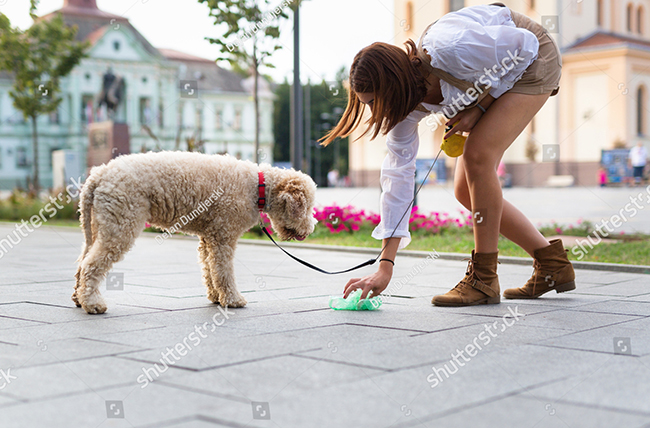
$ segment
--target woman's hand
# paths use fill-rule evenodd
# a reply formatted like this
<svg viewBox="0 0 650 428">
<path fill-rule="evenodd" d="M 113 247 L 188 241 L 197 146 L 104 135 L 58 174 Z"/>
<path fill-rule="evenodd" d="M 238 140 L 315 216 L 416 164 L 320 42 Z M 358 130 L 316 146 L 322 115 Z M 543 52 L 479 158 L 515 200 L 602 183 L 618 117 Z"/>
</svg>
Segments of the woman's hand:
<svg viewBox="0 0 650 428">
<path fill-rule="evenodd" d="M 446 123 L 446 126 L 450 126 L 455 123 L 456 125 L 452 127 L 452 129 L 445 134 L 444 137 L 446 139 L 455 134 L 459 132 L 470 132 L 479 120 L 483 114 L 481 110 L 476 107 L 466 109 L 459 112 Z"/>
<path fill-rule="evenodd" d="M 377 296 L 386 289 L 392 277 L 393 265 L 387 262 L 380 262 L 379 270 L 375 273 L 361 278 L 354 278 L 348 281 L 345 287 L 344 294 L 344 298 L 346 298 L 354 291 L 358 289 L 363 289 L 360 299 L 365 299 L 371 290 L 372 292 L 372 296 Z"/>
</svg>

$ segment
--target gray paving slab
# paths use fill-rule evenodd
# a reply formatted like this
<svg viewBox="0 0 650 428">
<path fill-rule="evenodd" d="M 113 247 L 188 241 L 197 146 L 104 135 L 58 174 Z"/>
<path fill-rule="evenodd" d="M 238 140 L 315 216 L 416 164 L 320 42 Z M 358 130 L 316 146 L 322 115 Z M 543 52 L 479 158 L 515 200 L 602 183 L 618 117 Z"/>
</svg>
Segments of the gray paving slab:
<svg viewBox="0 0 650 428">
<path fill-rule="evenodd" d="M 650 316 L 650 302 L 643 301 L 619 300 L 609 300 L 606 302 L 600 302 L 583 305 L 579 308 L 575 308 L 579 311 L 596 312 L 625 315 L 631 315 Z"/>
<path fill-rule="evenodd" d="M 617 355 L 613 355 L 602 366 L 592 372 L 587 372 L 563 381 L 542 386 L 532 391 L 535 397 L 542 398 L 551 403 L 558 402 L 576 403 L 591 406 L 595 408 L 611 409 L 640 414 L 650 417 L 650 370 L 650 366 L 633 357 Z M 615 390 L 616 394 L 602 394 L 607 390 Z"/>
<path fill-rule="evenodd" d="M 172 420 L 164 422 L 160 422 L 156 424 L 157 427 L 164 428 L 181 428 L 206 428 L 223 427 L 228 425 L 223 425 L 219 423 L 216 419 L 204 417 L 199 415 L 191 418 L 185 418 Z M 140 427 L 146 427 L 146 425 Z"/>
<path fill-rule="evenodd" d="M 642 316 L 613 314 L 609 313 L 591 312 L 573 310 L 559 309 L 559 310 L 534 314 L 525 317 L 520 321 L 522 325 L 554 328 L 573 331 L 589 330 L 595 328 L 640 319 Z"/>
<path fill-rule="evenodd" d="M 650 414 L 646 400 L 650 383 L 650 293 L 648 275 L 578 270 L 578 291 L 571 293 L 547 295 L 533 301 L 508 301 L 485 307 L 440 308 L 430 305 L 431 296 L 449 290 L 463 275 L 466 262 L 438 260 L 419 270 L 422 259 L 401 255 L 386 301 L 378 312 L 330 311 L 328 297 L 340 294 L 347 279 L 374 271 L 370 268 L 354 274 L 331 277 L 313 273 L 270 246 L 239 245 L 234 266 L 239 288 L 250 303 L 243 309 L 228 309 L 228 319 L 206 297 L 196 253 L 197 239 L 171 239 L 159 246 L 151 235 L 142 236 L 129 254 L 112 271 L 124 273 L 125 287 L 122 291 L 101 290 L 109 305 L 107 314 L 91 317 L 71 302 L 75 265 L 82 239 L 79 230 L 42 227 L 0 258 L 0 427 L 45 427 L 277 427 L 526 426 L 648 426 Z M 368 259 L 368 255 L 300 248 L 291 251 L 328 269 L 339 269 Z M 521 285 L 530 275 L 532 266 L 502 265 L 498 268 L 503 288 Z M 459 360 L 459 349 L 469 353 L 471 345 L 483 346 L 468 360 Z M 122 411 L 125 418 L 108 417 L 110 409 Z M 442 380 L 432 388 L 434 367 Z M 4 385 L 2 372 L 16 378 Z M 0 224 L 0 238 L 12 230 Z M 257 419 L 265 410 L 272 419 Z M 449 368 L 449 377 L 439 370 Z"/>
<path fill-rule="evenodd" d="M 357 382 L 363 379 L 380 375 L 386 371 L 365 368 L 361 370 L 357 367 L 320 360 L 309 359 L 291 355 L 287 355 L 223 368 L 214 369 L 180 375 L 160 381 L 169 386 L 177 386 L 197 391 L 206 391 L 210 393 L 245 402 L 257 401 L 262 402 L 272 402 L 275 397 L 281 394 L 286 395 L 298 395 L 309 394 L 320 389 Z M 330 350 L 336 352 L 336 347 Z"/>
<path fill-rule="evenodd" d="M 328 420 L 327 426 L 404 426 L 412 421 L 414 426 L 438 426 L 433 422 L 428 422 L 435 414 L 458 411 L 457 407 L 470 408 L 481 405 L 489 397 L 515 394 L 527 388 L 532 388 L 536 386 L 533 379 L 529 378 L 522 382 L 503 375 L 495 366 L 493 359 L 480 354 L 447 378 L 442 375 L 444 381 L 433 388 L 427 378 L 432 372 L 431 367 L 421 367 L 383 374 L 368 373 L 367 377 L 358 380 L 345 386 L 345 395 L 341 396 L 336 393 L 340 388 L 332 387 L 314 390 L 307 394 L 299 395 L 286 390 L 274 397 L 270 403 L 274 419 L 280 426 L 297 427 L 308 425 L 309 417 L 299 410 L 306 407 L 313 409 L 311 414 L 312 420 Z M 554 373 L 546 376 L 546 382 L 562 375 Z M 327 402 L 332 407 L 320 406 L 316 403 Z M 366 368 L 359 368 L 360 372 L 365 374 Z M 466 424 L 456 426 L 472 426 Z"/>
<path fill-rule="evenodd" d="M 221 330 L 207 338 L 189 354 L 175 365 L 197 370 L 241 363 L 263 358 L 268 358 L 326 348 L 328 353 L 335 347 L 343 347 L 351 343 L 370 343 L 374 344 L 411 334 L 409 331 L 392 329 L 377 329 L 370 327 L 350 325 L 333 325 L 324 327 L 289 331 L 272 334 L 257 334 L 253 335 L 237 333 L 248 330 L 227 329 L 230 338 L 224 340 L 221 336 Z M 125 357 L 153 363 L 160 360 L 161 353 L 165 352 L 165 348 L 160 348 L 130 353 Z"/>
<path fill-rule="evenodd" d="M 648 329 L 650 329 L 650 316 L 638 319 L 583 331 L 559 337 L 546 339 L 538 342 L 540 344 L 546 346 L 553 346 L 571 349 L 577 349 L 614 354 L 621 353 L 627 353 L 637 356 L 642 356 L 650 354 L 650 342 L 648 339 Z"/>
<path fill-rule="evenodd" d="M 40 401 L 44 399 L 67 395 L 74 395 L 114 386 L 120 386 L 137 384 L 138 377 L 143 374 L 143 364 L 135 361 L 112 357 L 100 357 L 50 364 L 46 366 L 26 367 L 19 367 L 12 371 L 12 375 L 16 377 L 6 388 L 7 392 L 20 399 L 32 401 Z M 166 371 L 160 374 L 159 381 L 182 371 L 172 366 Z"/>
<path fill-rule="evenodd" d="M 83 311 L 75 307 L 71 300 L 68 306 L 61 306 L 28 302 L 17 303 L 0 305 L 0 316 L 31 321 L 54 323 L 62 322 L 85 321 L 88 315 Z M 151 309 L 124 306 L 120 306 L 110 313 L 106 314 L 106 317 L 119 317 L 129 314 L 150 313 L 155 311 Z M 110 303 L 110 294 L 108 294 L 107 299 Z"/>
<path fill-rule="evenodd" d="M 50 324 L 39 323 L 19 328 L 0 330 L 0 341 L 17 345 L 32 345 L 40 341 L 42 345 L 46 345 L 50 342 L 65 339 L 90 338 L 97 338 L 104 334 L 129 333 L 147 334 L 146 330 L 165 327 L 165 325 L 141 318 L 133 319 L 126 317 L 116 318 L 97 318 L 74 322 Z"/>
<path fill-rule="evenodd" d="M 605 295 L 630 297 L 647 294 L 650 294 L 650 281 L 646 278 L 635 278 L 637 279 L 628 280 L 612 284 L 589 288 L 584 291 L 579 289 L 579 293 L 584 293 L 600 295 Z"/>
<path fill-rule="evenodd" d="M 8 317 L 0 316 L 0 330 L 15 329 L 21 327 L 27 327 L 42 324 L 37 321 L 28 320 Z"/>
<path fill-rule="evenodd" d="M 598 271 L 580 270 L 576 272 L 578 280 L 577 285 L 585 284 L 589 284 L 597 286 L 604 285 L 610 285 L 617 284 L 632 280 L 638 279 L 638 277 L 634 274 L 618 272 L 606 272 Z"/>
<path fill-rule="evenodd" d="M 0 343 L 0 367 L 13 367 L 17 368 L 71 361 L 89 358 L 94 358 L 111 355 L 116 355 L 142 350 L 142 346 L 129 346 L 113 343 L 107 343 L 79 338 L 55 340 L 42 339 L 36 334 L 29 345 L 20 345 Z"/>
<path fill-rule="evenodd" d="M 429 425 L 441 428 L 453 428 L 461 426 L 469 426 L 479 428 L 491 428 L 497 426 L 509 426 L 542 428 L 575 427 L 611 428 L 617 426 L 632 427 L 640 428 L 650 421 L 650 417 L 621 411 L 613 411 L 566 403 L 551 403 L 542 400 L 530 399 L 518 395 L 511 396 L 463 411 L 431 420 Z M 418 426 L 417 423 L 402 425 L 405 426 Z"/>
<path fill-rule="evenodd" d="M 0 423 L 3 427 L 18 428 L 41 426 L 47 420 L 47 426 L 60 427 L 127 427 L 147 425 L 156 426 L 178 418 L 191 418 L 197 415 L 204 415 L 210 417 L 253 427 L 258 427 L 252 416 L 252 408 L 250 403 L 241 403 L 209 395 L 186 391 L 179 393 L 177 389 L 154 383 L 142 389 L 138 385 L 107 389 L 98 389 L 92 392 L 8 406 L 0 408 Z M 114 417 L 108 419 L 109 414 Z"/>
<path fill-rule="evenodd" d="M 0 406 L 11 404 L 18 404 L 19 400 L 14 397 L 8 395 L 2 394 L 0 394 Z"/>
<path fill-rule="evenodd" d="M 416 366 L 421 366 L 441 361 L 449 360 L 451 355 L 471 344 L 478 347 L 482 344 L 488 343 L 487 349 L 491 350 L 495 348 L 508 348 L 514 345 L 521 345 L 537 341 L 544 337 L 548 338 L 561 336 L 568 333 L 563 330 L 540 327 L 530 327 L 518 325 L 507 327 L 491 318 L 489 322 L 430 333 L 416 335 L 390 340 L 356 344 L 342 348 L 336 353 L 331 353 L 329 349 L 323 347 L 302 353 L 306 356 L 338 362 L 391 370 L 399 370 Z M 401 353 L 399 358 L 393 358 L 397 349 L 406 351 Z"/>
</svg>

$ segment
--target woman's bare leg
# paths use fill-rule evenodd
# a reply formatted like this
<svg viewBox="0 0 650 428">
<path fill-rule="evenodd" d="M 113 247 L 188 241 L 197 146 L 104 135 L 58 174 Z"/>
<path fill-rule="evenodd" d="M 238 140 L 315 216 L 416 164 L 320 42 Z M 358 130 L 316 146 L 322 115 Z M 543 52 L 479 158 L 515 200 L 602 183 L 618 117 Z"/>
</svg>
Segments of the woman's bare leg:
<svg viewBox="0 0 650 428">
<path fill-rule="evenodd" d="M 474 226 L 475 247 L 464 278 L 455 287 L 445 294 L 432 297 L 432 304 L 439 306 L 463 306 L 485 304 L 495 304 L 500 302 L 500 287 L 497 273 L 498 255 L 498 239 L 500 230 L 508 235 L 516 242 L 530 252 L 550 245 L 524 216 L 511 205 L 504 202 L 497 172 L 497 166 L 504 152 L 512 143 L 546 101 L 550 95 L 529 95 L 506 93 L 492 103 L 488 110 L 473 128 L 465 144 L 463 157 L 456 172 L 457 185 L 456 194 L 464 195 L 463 183 L 469 196 L 469 202 L 466 197 L 464 203 L 471 207 Z"/>
<path fill-rule="evenodd" d="M 524 214 L 513 205 L 504 199 L 503 201 L 502 212 L 500 223 L 500 233 L 526 251 L 532 257 L 535 250 L 549 245 L 548 241 L 543 236 Z M 454 179 L 454 187 L 456 199 L 467 209 L 472 212 L 471 200 L 468 183 L 467 183 L 463 157 L 461 156 L 457 161 Z"/>
<path fill-rule="evenodd" d="M 498 251 L 498 240 L 504 204 L 501 189 L 496 171 L 499 161 L 505 151 L 525 128 L 549 97 L 549 94 L 537 95 L 506 93 L 496 100 L 472 130 L 465 144 L 463 159 L 466 179 L 468 186 L 474 220 L 474 230 L 476 253 L 492 253 Z M 547 241 L 531 227 L 521 228 L 527 221 L 523 221 L 515 215 L 513 226 L 517 232 L 515 238 L 531 249 L 548 245 Z M 514 215 L 508 208 L 506 215 Z"/>
</svg>

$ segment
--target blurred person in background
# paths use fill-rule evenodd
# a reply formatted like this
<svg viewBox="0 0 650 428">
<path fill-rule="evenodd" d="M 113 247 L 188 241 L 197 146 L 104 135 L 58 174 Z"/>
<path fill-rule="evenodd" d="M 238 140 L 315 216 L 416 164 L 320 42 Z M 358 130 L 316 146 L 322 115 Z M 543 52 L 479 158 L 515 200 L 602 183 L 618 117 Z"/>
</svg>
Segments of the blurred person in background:
<svg viewBox="0 0 650 428">
<path fill-rule="evenodd" d="M 632 172 L 634 180 L 634 185 L 641 185 L 643 178 L 644 170 L 648 160 L 648 152 L 641 141 L 639 141 L 636 146 L 630 149 L 629 156 L 629 162 L 633 170 Z"/>
</svg>

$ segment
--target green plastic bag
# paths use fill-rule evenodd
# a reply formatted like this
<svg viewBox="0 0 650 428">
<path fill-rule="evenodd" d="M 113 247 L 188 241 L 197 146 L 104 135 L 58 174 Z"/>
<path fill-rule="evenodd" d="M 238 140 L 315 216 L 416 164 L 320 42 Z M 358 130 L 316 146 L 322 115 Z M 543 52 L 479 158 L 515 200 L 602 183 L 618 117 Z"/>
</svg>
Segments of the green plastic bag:
<svg viewBox="0 0 650 428">
<path fill-rule="evenodd" d="M 330 309 L 339 310 L 350 310 L 354 311 L 367 310 L 377 310 L 382 304 L 382 300 L 380 296 L 373 297 L 364 299 L 360 301 L 362 290 L 357 290 L 349 295 L 347 299 L 336 296 L 331 296 L 329 302 Z"/>
</svg>

